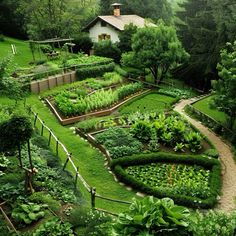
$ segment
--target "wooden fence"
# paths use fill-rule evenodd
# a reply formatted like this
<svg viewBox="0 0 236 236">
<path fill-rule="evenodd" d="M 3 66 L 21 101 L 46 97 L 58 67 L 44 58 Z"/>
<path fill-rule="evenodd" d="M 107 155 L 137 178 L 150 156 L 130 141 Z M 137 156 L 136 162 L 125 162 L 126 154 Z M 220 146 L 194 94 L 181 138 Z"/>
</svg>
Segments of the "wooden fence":
<svg viewBox="0 0 236 236">
<path fill-rule="evenodd" d="M 102 209 L 96 208 L 96 199 L 103 199 L 101 200 L 117 203 L 128 205 L 132 204 L 131 203 L 131 202 L 117 199 L 113 199 L 108 197 L 105 197 L 101 195 L 96 192 L 96 187 L 92 186 L 91 187 L 79 172 L 79 167 L 74 164 L 73 159 L 72 153 L 70 153 L 64 145 L 56 136 L 49 127 L 46 126 L 44 121 L 38 116 L 38 113 L 36 113 L 30 109 L 29 110 L 30 112 L 33 117 L 33 123 L 34 127 L 38 127 L 41 136 L 45 136 L 45 130 L 47 130 L 49 134 L 48 137 L 48 146 L 51 146 L 52 140 L 53 138 L 55 142 L 55 147 L 54 145 L 56 155 L 59 156 L 59 147 L 61 147 L 63 151 L 66 156 L 66 160 L 63 166 L 64 171 L 69 162 L 73 168 L 73 173 L 75 177 L 75 188 L 77 188 L 77 184 L 79 179 L 87 191 L 90 195 L 91 207 L 93 209 L 101 210 L 100 211 L 108 213 L 112 215 L 116 215 L 118 214 Z"/>
<path fill-rule="evenodd" d="M 30 82 L 30 89 L 32 93 L 38 94 L 42 92 L 64 84 L 71 83 L 76 81 L 76 73 L 77 72 L 73 71 L 72 72 L 51 76 L 47 78 L 40 80 Z"/>
</svg>

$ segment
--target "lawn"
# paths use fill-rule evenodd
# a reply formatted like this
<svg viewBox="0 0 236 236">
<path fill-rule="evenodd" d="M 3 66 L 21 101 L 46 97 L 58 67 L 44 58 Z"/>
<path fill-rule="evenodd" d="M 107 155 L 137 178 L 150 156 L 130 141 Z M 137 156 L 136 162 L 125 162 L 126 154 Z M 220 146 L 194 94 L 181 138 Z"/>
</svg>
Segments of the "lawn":
<svg viewBox="0 0 236 236">
<path fill-rule="evenodd" d="M 214 119 L 220 123 L 224 125 L 226 125 L 226 123 L 227 115 L 223 112 L 218 111 L 217 109 L 213 109 L 210 105 L 211 101 L 214 96 L 210 96 L 197 102 L 193 104 L 193 108 L 194 107 L 200 111 L 206 114 Z M 234 125 L 234 130 L 236 130 L 236 121 Z"/>
<path fill-rule="evenodd" d="M 7 37 L 3 37 L 5 38 L 5 41 L 4 42 L 0 42 L 0 60 L 8 55 L 12 55 L 14 63 L 21 67 L 28 67 L 30 61 L 33 61 L 33 59 L 31 51 L 29 47 L 29 43 L 26 41 L 24 41 Z M 36 60 L 45 59 L 47 58 L 42 54 L 44 53 L 38 54 L 40 53 L 36 52 Z M 14 44 L 16 47 L 17 54 L 15 55 L 12 54 L 11 45 L 12 44 Z"/>
<path fill-rule="evenodd" d="M 49 109 L 39 100 L 37 96 L 31 95 L 27 100 L 27 104 L 32 106 L 32 109 L 37 112 L 38 112 L 39 116 L 45 123 L 55 134 L 66 147 L 68 151 L 72 153 L 72 158 L 75 164 L 75 165 L 79 167 L 79 171 L 84 178 L 90 186 L 96 186 L 97 192 L 102 195 L 110 198 L 130 201 L 135 196 L 135 192 L 129 191 L 118 183 L 114 181 L 113 177 L 104 166 L 104 158 L 102 154 L 96 149 L 92 147 L 89 143 L 81 139 L 78 135 L 76 136 L 72 131 L 69 126 L 61 126 L 56 119 L 51 113 Z M 127 205 L 122 205 L 118 203 L 109 202 L 102 200 L 96 200 L 96 207 L 102 208 L 114 212 L 121 212 L 127 209 Z M 84 187 L 80 183 L 80 190 L 88 202 L 90 200 L 90 196 Z M 60 158 L 62 159 L 62 163 L 64 163 L 66 159 L 65 155 L 60 151 Z M 68 165 L 68 169 L 74 174 L 72 166 Z M 55 148 L 55 143 L 52 142 L 52 148 L 56 149 Z M 45 137 L 48 137 L 48 133 L 44 132 Z M 41 129 L 41 125 L 37 128 Z"/>
<path fill-rule="evenodd" d="M 142 112 L 149 111 L 158 111 L 162 112 L 163 111 L 171 105 L 176 99 L 172 97 L 160 94 L 153 92 L 149 94 L 139 99 L 140 98 L 131 101 L 120 108 L 119 111 L 121 114 L 132 113 L 138 111 Z"/>
</svg>

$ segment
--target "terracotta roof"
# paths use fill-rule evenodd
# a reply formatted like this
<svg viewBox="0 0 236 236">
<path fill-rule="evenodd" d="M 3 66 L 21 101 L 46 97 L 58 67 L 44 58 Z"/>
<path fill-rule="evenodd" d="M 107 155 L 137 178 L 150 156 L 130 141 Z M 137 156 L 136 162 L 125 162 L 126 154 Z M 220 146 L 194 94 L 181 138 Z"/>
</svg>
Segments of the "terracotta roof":
<svg viewBox="0 0 236 236">
<path fill-rule="evenodd" d="M 142 28 L 143 27 L 146 25 L 147 26 L 156 26 L 155 24 L 148 22 L 143 18 L 137 15 L 121 15 L 117 17 L 117 16 L 112 15 L 108 15 L 106 16 L 99 16 L 94 20 L 87 25 L 84 29 L 87 30 L 97 23 L 98 20 L 101 20 L 107 23 L 112 26 L 118 30 L 122 31 L 124 30 L 124 26 L 129 24 L 132 23 L 138 27 Z"/>
</svg>

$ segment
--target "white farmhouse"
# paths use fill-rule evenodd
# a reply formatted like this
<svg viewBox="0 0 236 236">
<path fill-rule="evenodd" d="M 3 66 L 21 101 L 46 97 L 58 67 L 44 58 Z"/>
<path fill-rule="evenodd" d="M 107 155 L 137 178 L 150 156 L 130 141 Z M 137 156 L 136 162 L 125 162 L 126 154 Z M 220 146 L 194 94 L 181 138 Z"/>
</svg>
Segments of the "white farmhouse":
<svg viewBox="0 0 236 236">
<path fill-rule="evenodd" d="M 121 15 L 120 10 L 120 6 L 122 5 L 118 3 L 114 3 L 113 5 L 112 3 L 113 9 L 113 15 L 101 16 L 99 16 L 96 18 L 86 26 L 84 30 L 89 32 L 90 38 L 91 38 L 93 42 L 97 42 L 100 40 L 109 39 L 113 42 L 118 42 L 119 40 L 118 36 L 119 32 L 124 30 L 124 26 L 129 24 L 131 23 L 141 28 L 145 26 L 157 26 L 153 24 L 149 22 L 149 23 L 143 18 L 137 15 Z"/>
</svg>

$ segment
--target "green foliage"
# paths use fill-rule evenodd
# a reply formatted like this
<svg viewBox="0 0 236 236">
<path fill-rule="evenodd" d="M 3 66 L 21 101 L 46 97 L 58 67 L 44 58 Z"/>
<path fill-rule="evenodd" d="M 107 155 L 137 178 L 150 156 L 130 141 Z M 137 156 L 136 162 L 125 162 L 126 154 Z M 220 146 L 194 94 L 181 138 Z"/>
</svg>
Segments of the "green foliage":
<svg viewBox="0 0 236 236">
<path fill-rule="evenodd" d="M 66 66 L 69 67 L 74 66 L 78 66 L 80 68 L 92 66 L 105 65 L 110 63 L 114 61 L 110 58 L 103 57 L 99 56 L 92 55 L 90 56 L 86 56 L 82 54 L 80 55 L 79 55 L 74 58 L 70 59 L 66 61 Z"/>
<path fill-rule="evenodd" d="M 138 83 L 134 83 L 132 84 L 124 85 L 115 90 L 110 89 L 106 90 L 102 89 L 93 93 L 89 96 L 84 97 L 80 96 L 74 102 L 71 98 L 71 92 L 64 91 L 55 96 L 55 102 L 60 111 L 66 116 L 80 115 L 103 108 L 107 108 L 126 96 L 135 93 L 143 88 L 142 84 Z M 100 83 L 101 86 L 109 84 L 115 82 L 120 82 L 121 77 L 113 74 L 112 80 L 108 80 Z"/>
<path fill-rule="evenodd" d="M 176 72 L 177 75 L 193 86 L 203 90 L 208 90 L 211 86 L 211 79 L 218 79 L 217 75 L 216 66 L 219 60 L 220 49 L 224 46 L 226 42 L 233 42 L 235 39 L 235 35 L 236 27 L 235 29 L 234 19 L 236 11 L 230 0 L 221 0 L 217 1 L 213 0 L 208 1 L 202 0 L 197 1 L 193 0 L 185 1 L 181 4 L 181 10 L 177 12 L 177 17 L 181 19 L 177 24 L 178 34 L 181 39 L 184 46 L 191 56 L 189 62 L 178 70 Z"/>
<path fill-rule="evenodd" d="M 189 132 L 191 133 L 187 133 L 185 136 L 185 139 L 187 143 L 188 148 L 193 152 L 195 152 L 200 149 L 201 149 L 201 142 L 202 138 L 200 134 L 196 132 Z"/>
<path fill-rule="evenodd" d="M 206 213 L 202 213 L 198 212 L 191 218 L 191 221 L 190 228 L 193 233 L 194 236 L 210 235 L 213 236 L 232 236 L 235 234 L 236 226 L 236 217 L 235 213 L 227 214 L 226 214 L 222 212 L 218 212 L 210 210 L 210 211 Z"/>
<path fill-rule="evenodd" d="M 60 203 L 56 200 L 53 199 L 53 197 L 45 192 L 37 192 L 33 193 L 28 199 L 30 199 L 28 200 L 34 203 L 40 204 L 47 205 L 49 209 L 55 212 L 59 211 L 60 207 L 61 207 Z"/>
<path fill-rule="evenodd" d="M 185 205 L 191 207 L 211 208 L 216 204 L 218 195 L 219 195 L 221 186 L 221 170 L 219 161 L 213 158 L 208 157 L 204 156 L 179 155 L 163 153 L 159 153 L 143 154 L 138 154 L 124 158 L 120 158 L 112 161 L 111 166 L 119 180 L 131 186 L 138 191 L 144 192 L 144 193 L 158 197 L 171 197 L 176 202 L 181 205 Z M 210 189 L 203 193 L 204 198 L 200 198 L 195 196 L 185 195 L 184 189 L 182 194 L 176 192 L 171 189 L 168 190 L 160 186 L 156 186 L 153 188 L 134 178 L 125 172 L 125 168 L 133 166 L 148 165 L 152 163 L 160 163 L 164 164 L 168 163 L 172 164 L 180 164 L 188 166 L 193 165 L 202 167 L 206 170 L 210 170 L 208 185 Z M 181 185 L 177 190 L 181 191 L 181 188 L 188 186 L 187 180 L 186 185 Z M 202 194 L 201 190 L 194 192 L 201 195 Z M 150 182 L 151 181 L 150 174 L 149 175 Z M 201 179 L 201 172 L 199 176 Z M 189 180 L 190 182 L 193 175 Z M 170 179 L 167 178 L 169 182 Z"/>
<path fill-rule="evenodd" d="M 124 26 L 124 30 L 119 33 L 119 48 L 122 53 L 132 51 L 132 49 L 131 45 L 132 41 L 131 42 L 132 37 L 137 31 L 138 27 L 131 23 L 129 24 Z"/>
<path fill-rule="evenodd" d="M 75 37 L 74 38 L 73 43 L 74 41 L 75 45 L 73 48 L 73 53 L 83 52 L 84 53 L 89 54 L 89 53 L 92 48 L 93 44 L 91 39 L 88 34 L 89 33 L 81 33 Z"/>
<path fill-rule="evenodd" d="M 129 85 L 124 85 L 121 87 L 117 89 L 118 98 L 121 99 L 122 99 L 129 95 L 137 92 L 143 89 L 143 84 L 138 82 L 137 83 L 127 84 Z"/>
<path fill-rule="evenodd" d="M 119 214 L 118 218 L 113 225 L 113 230 L 119 235 L 135 236 L 136 235 L 151 235 L 155 236 L 160 235 L 166 236 L 175 235 L 188 235 L 189 220 L 190 214 L 189 210 L 184 207 L 176 206 L 171 198 L 166 198 L 154 200 L 153 197 L 147 197 L 142 200 L 133 199 L 133 201 L 129 208 L 129 212 Z"/>
<path fill-rule="evenodd" d="M 48 206 L 46 205 L 38 205 L 30 202 L 26 204 L 21 204 L 14 208 L 11 215 L 13 219 L 19 223 L 30 224 L 34 221 L 37 221 L 45 216 L 44 208 Z"/>
<path fill-rule="evenodd" d="M 139 141 L 132 137 L 132 136 L 127 130 L 122 128 L 114 127 L 115 128 L 110 128 L 107 130 L 101 133 L 96 135 L 96 139 L 98 143 L 103 144 L 108 150 L 112 158 L 118 158 L 124 156 L 131 155 L 135 153 L 139 153 L 142 146 L 142 145 Z"/>
<path fill-rule="evenodd" d="M 54 50 L 53 49 L 49 44 L 41 44 L 40 46 L 40 50 L 44 53 L 50 53 Z"/>
<path fill-rule="evenodd" d="M 4 151 L 8 151 L 12 149 L 16 149 L 19 145 L 21 145 L 25 143 L 31 138 L 33 131 L 33 130 L 30 119 L 28 117 L 20 115 L 15 115 L 7 121 L 2 122 L 0 125 L 0 150 Z"/>
<path fill-rule="evenodd" d="M 205 151 L 204 154 L 205 155 L 209 157 L 216 158 L 220 157 L 219 156 L 219 154 L 217 150 L 215 149 L 209 149 Z"/>
<path fill-rule="evenodd" d="M 112 62 L 104 65 L 100 65 L 91 67 L 86 67 L 77 69 L 76 72 L 79 79 L 80 80 L 87 78 L 102 76 L 104 73 L 109 72 L 114 70 L 115 64 Z"/>
<path fill-rule="evenodd" d="M 55 217 L 53 218 L 41 225 L 39 227 L 35 232 L 33 232 L 32 236 L 74 236 L 74 234 L 71 228 L 72 226 L 67 222 L 62 222 L 59 218 Z"/>
<path fill-rule="evenodd" d="M 138 121 L 134 124 L 132 126 L 131 132 L 135 138 L 136 137 L 139 140 L 144 142 L 148 142 L 152 137 L 155 132 L 155 131 L 150 123 L 146 121 L 141 121 L 143 120 L 139 121 Z"/>
<path fill-rule="evenodd" d="M 14 202 L 19 195 L 23 195 L 24 189 L 24 183 L 22 182 L 18 183 L 5 183 L 0 185 L 0 193 L 1 199 L 7 201 L 5 200 L 12 202 L 10 201 Z M 4 175 L 4 177 L 6 176 L 8 175 Z M 16 177 L 15 175 L 14 177 Z M 3 178 L 2 176 L 1 178 Z"/>
<path fill-rule="evenodd" d="M 228 48 L 221 51 L 221 61 L 218 65 L 217 68 L 219 72 L 220 80 L 216 81 L 215 80 L 214 89 L 216 93 L 215 96 L 213 100 L 214 106 L 220 111 L 222 111 L 227 114 L 229 118 L 228 121 L 228 126 L 231 130 L 233 128 L 234 122 L 236 119 L 236 100 L 235 96 L 236 84 L 236 68 L 235 64 L 236 56 L 236 41 L 232 44 L 228 43 L 227 46 Z"/>
<path fill-rule="evenodd" d="M 112 41 L 110 40 L 102 40 L 94 44 L 93 48 L 94 50 L 94 54 L 98 56 L 101 56 L 111 58 L 117 63 L 119 63 L 121 54 L 120 50 L 117 44 L 118 43 L 112 43 Z"/>
<path fill-rule="evenodd" d="M 134 178 L 138 181 L 140 181 L 144 184 L 152 188 L 159 188 L 166 192 L 171 194 L 175 194 L 186 195 L 203 199 L 209 198 L 211 194 L 209 186 L 210 172 L 202 167 L 194 165 L 195 166 L 190 166 L 179 164 L 172 164 L 154 163 L 150 163 L 152 164 L 145 165 L 129 166 L 125 171 Z"/>
<path fill-rule="evenodd" d="M 191 90 L 187 90 L 176 88 L 171 88 L 167 87 L 169 88 L 160 88 L 158 91 L 159 93 L 168 95 L 170 96 L 183 98 L 185 99 L 190 98 L 196 95 L 196 93 L 195 92 Z"/>
<path fill-rule="evenodd" d="M 156 27 L 147 27 L 139 29 L 132 39 L 132 47 L 134 54 L 134 58 L 142 63 L 145 67 L 149 68 L 154 78 L 155 83 L 162 81 L 168 71 L 176 65 L 181 63 L 187 60 L 189 56 L 187 52 L 183 48 L 180 42 L 177 37 L 176 32 L 173 26 L 167 26 L 161 23 Z"/>
<path fill-rule="evenodd" d="M 5 169 L 9 166 L 10 162 L 4 155 L 0 155 L 0 170 L 4 170 Z"/>
</svg>

